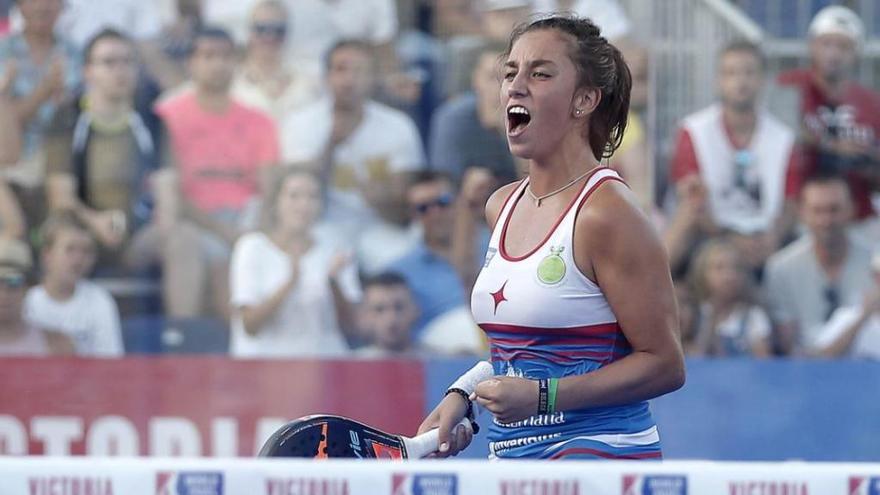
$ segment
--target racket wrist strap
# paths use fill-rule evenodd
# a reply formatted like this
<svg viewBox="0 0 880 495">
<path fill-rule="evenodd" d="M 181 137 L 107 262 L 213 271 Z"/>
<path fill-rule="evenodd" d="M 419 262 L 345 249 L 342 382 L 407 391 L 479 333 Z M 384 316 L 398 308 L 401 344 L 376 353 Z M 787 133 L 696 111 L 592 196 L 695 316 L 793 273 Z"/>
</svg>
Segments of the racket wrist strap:
<svg viewBox="0 0 880 495">
<path fill-rule="evenodd" d="M 474 434 L 479 433 L 479 426 L 475 419 L 473 403 L 468 392 L 460 388 L 452 387 L 446 390 L 445 396 L 453 393 L 458 395 L 464 399 L 467 409 L 466 408 L 465 418 L 468 419 L 471 424 Z"/>
</svg>

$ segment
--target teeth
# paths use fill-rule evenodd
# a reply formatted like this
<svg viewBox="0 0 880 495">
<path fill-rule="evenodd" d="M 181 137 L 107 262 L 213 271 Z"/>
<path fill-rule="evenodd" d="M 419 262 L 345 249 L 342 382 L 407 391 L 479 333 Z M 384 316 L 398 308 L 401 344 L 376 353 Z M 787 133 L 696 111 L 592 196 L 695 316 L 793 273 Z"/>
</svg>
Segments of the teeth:
<svg viewBox="0 0 880 495">
<path fill-rule="evenodd" d="M 529 115 L 529 114 L 528 110 L 521 106 L 515 106 L 508 109 L 508 113 L 512 114 L 516 114 Z"/>
</svg>

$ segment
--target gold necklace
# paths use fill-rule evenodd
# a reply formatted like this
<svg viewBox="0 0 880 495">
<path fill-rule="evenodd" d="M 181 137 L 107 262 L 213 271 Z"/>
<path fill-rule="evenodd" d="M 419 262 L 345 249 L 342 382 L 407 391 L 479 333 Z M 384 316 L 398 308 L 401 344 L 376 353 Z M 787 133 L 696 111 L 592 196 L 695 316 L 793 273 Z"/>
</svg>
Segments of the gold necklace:
<svg viewBox="0 0 880 495">
<path fill-rule="evenodd" d="M 531 183 L 527 186 L 526 190 L 530 197 L 535 201 L 536 207 L 541 207 L 541 201 L 545 199 L 561 192 L 567 189 L 573 185 L 577 182 L 593 172 L 599 168 L 597 167 L 586 172 L 573 179 L 569 182 L 563 186 L 549 193 L 540 196 L 536 196 L 531 189 Z"/>
</svg>

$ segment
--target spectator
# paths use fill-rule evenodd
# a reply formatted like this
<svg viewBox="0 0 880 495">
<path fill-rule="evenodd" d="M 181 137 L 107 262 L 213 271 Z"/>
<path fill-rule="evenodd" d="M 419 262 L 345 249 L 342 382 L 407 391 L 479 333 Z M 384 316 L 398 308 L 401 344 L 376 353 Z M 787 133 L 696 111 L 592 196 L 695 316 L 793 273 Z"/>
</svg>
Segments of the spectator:
<svg viewBox="0 0 880 495">
<path fill-rule="evenodd" d="M 13 190 L 6 181 L 0 179 L 0 237 L 23 239 L 26 233 L 26 226 L 25 215 Z"/>
<path fill-rule="evenodd" d="M 835 357 L 848 356 L 878 360 L 880 356 L 880 252 L 873 254 L 871 265 L 873 284 L 864 295 L 859 305 L 839 308 L 834 312 L 817 340 L 817 351 L 819 355 L 827 357 Z"/>
<path fill-rule="evenodd" d="M 320 183 L 316 176 L 300 168 L 288 168 L 280 174 L 264 204 L 269 208 L 269 224 L 264 231 L 245 234 L 236 243 L 231 262 L 231 302 L 233 309 L 231 354 L 238 357 L 340 356 L 349 350 L 345 334 L 351 335 L 354 324 L 353 305 L 361 296 L 355 267 L 337 239 L 321 235 L 313 229 L 322 207 Z"/>
<path fill-rule="evenodd" d="M 361 333 L 371 344 L 358 350 L 359 356 L 370 357 L 414 356 L 420 352 L 412 337 L 414 323 L 418 317 L 418 309 L 405 279 L 398 274 L 391 272 L 385 272 L 364 280 L 363 299 L 359 309 L 359 317 Z"/>
<path fill-rule="evenodd" d="M 804 173 L 844 174 L 850 186 L 855 204 L 856 219 L 864 220 L 875 215 L 870 195 L 880 187 L 880 143 L 877 138 L 880 133 L 880 95 L 874 91 L 857 84 L 852 78 L 864 37 L 864 27 L 857 14 L 842 6 L 828 6 L 814 16 L 809 28 L 810 67 L 781 73 L 778 81 L 783 85 L 793 87 L 800 91 L 801 129 L 800 140 L 805 152 Z"/>
<path fill-rule="evenodd" d="M 405 278 L 414 295 L 420 311 L 420 317 L 416 324 L 415 338 L 423 343 L 429 334 L 427 328 L 432 321 L 447 314 L 465 311 L 467 302 L 465 280 L 475 278 L 476 269 L 475 264 L 476 255 L 472 249 L 466 257 L 460 254 L 466 250 L 457 243 L 466 243 L 472 248 L 475 244 L 473 237 L 463 239 L 454 237 L 454 200 L 452 182 L 445 176 L 436 172 L 426 171 L 417 175 L 407 191 L 407 199 L 413 220 L 422 228 L 423 236 L 420 243 L 406 255 L 390 265 L 388 269 L 399 273 Z M 447 344 L 461 344 L 461 350 L 477 352 L 481 349 L 481 341 L 477 328 L 470 319 L 470 325 L 462 325 L 459 318 L 453 318 L 454 323 L 437 330 L 445 337 Z"/>
<path fill-rule="evenodd" d="M 631 23 L 626 13 L 617 0 L 535 0 L 535 12 L 570 11 L 579 16 L 590 18 L 601 30 L 602 36 L 616 44 L 623 38 L 629 35 L 631 30 Z"/>
<path fill-rule="evenodd" d="M 494 42 L 507 43 L 514 27 L 528 18 L 535 6 L 534 0 L 480 0 L 480 7 L 483 32 L 489 41 Z"/>
<path fill-rule="evenodd" d="M 818 176 L 807 179 L 801 190 L 800 218 L 808 232 L 805 236 L 773 255 L 767 262 L 765 286 L 773 317 L 778 326 L 779 345 L 782 352 L 803 354 L 815 352 L 822 327 L 838 307 L 857 305 L 871 282 L 870 271 L 870 249 L 846 231 L 853 212 L 853 206 L 846 180 L 838 176 L 824 177 Z"/>
<path fill-rule="evenodd" d="M 292 14 L 289 59 L 305 62 L 311 59 L 319 66 L 321 59 L 335 44 L 344 39 L 358 39 L 373 47 L 388 48 L 397 33 L 398 22 L 395 0 L 335 0 L 331 2 L 324 0 L 283 0 Z M 211 24 L 226 27 L 241 43 L 247 39 L 248 27 L 248 13 L 259 0 L 243 0 L 232 2 L 225 0 L 204 0 L 203 9 L 206 21 Z"/>
<path fill-rule="evenodd" d="M 22 141 L 21 132 L 15 112 L 15 108 L 11 92 L 16 76 L 15 62 L 10 60 L 6 65 L 6 69 L 0 78 L 0 166 L 4 167 L 13 165 L 19 161 L 22 149 Z"/>
<path fill-rule="evenodd" d="M 10 12 L 15 0 L 0 0 L 0 37 L 6 36 L 9 32 L 10 28 L 10 20 L 9 16 Z"/>
<path fill-rule="evenodd" d="M 459 184 L 467 167 L 483 167 L 488 169 L 503 183 L 513 181 L 517 175 L 513 159 L 508 148 L 505 134 L 504 115 L 499 96 L 500 70 L 499 59 L 506 47 L 497 44 L 486 46 L 482 49 L 472 72 L 472 91 L 452 99 L 437 110 L 431 127 L 430 150 L 430 163 L 432 168 L 447 173 Z"/>
<path fill-rule="evenodd" d="M 410 118 L 398 111 L 369 99 L 373 89 L 374 63 L 370 45 L 357 41 L 343 41 L 334 46 L 327 58 L 327 80 L 331 95 L 289 116 L 282 127 L 283 156 L 286 162 L 317 161 L 321 166 L 320 174 L 331 186 L 329 209 L 347 211 L 346 215 L 374 221 L 376 209 L 392 218 L 402 208 L 405 173 L 423 168 L 425 161 L 422 145 L 417 131 Z"/>
<path fill-rule="evenodd" d="M 721 233 L 713 218 L 709 203 L 707 188 L 698 175 L 692 174 L 682 178 L 676 185 L 676 195 L 678 199 L 678 204 L 673 215 L 664 232 L 664 241 L 669 257 L 671 270 L 674 278 L 681 278 L 687 275 L 692 256 L 703 242 Z"/>
<path fill-rule="evenodd" d="M 732 242 L 719 238 L 710 241 L 702 246 L 696 257 L 692 274 L 692 284 L 698 305 L 695 324 L 697 333 L 694 341 L 688 350 L 690 354 L 714 356 L 747 356 L 768 357 L 771 353 L 771 322 L 765 311 L 756 302 L 749 270 L 744 258 Z"/>
<path fill-rule="evenodd" d="M 485 45 L 502 45 L 506 47 L 510 33 L 515 25 L 527 19 L 533 7 L 533 0 L 480 0 L 472 3 L 473 14 L 479 22 L 481 37 L 462 35 L 454 37 L 447 42 L 448 50 L 447 58 L 448 66 L 445 84 L 448 95 L 454 96 L 472 90 L 472 74 L 478 58 Z"/>
<path fill-rule="evenodd" d="M 91 357 L 119 357 L 123 355 L 119 312 L 115 301 L 108 291 L 86 279 L 93 267 L 96 257 L 96 241 L 89 229 L 72 215 L 61 215 L 48 218 L 41 229 L 41 250 L 43 273 L 41 284 L 29 290 L 25 300 L 25 318 L 36 327 L 56 330 L 66 335 L 73 341 L 76 355 Z"/>
<path fill-rule="evenodd" d="M 84 76 L 86 87 L 83 96 L 59 108 L 47 132 L 46 153 L 49 169 L 47 184 L 47 202 L 52 210 L 69 210 L 75 212 L 80 221 L 89 227 L 99 243 L 100 265 L 105 271 L 128 271 L 136 262 L 123 259 L 133 235 L 150 221 L 152 199 L 147 181 L 151 173 L 158 169 L 160 164 L 160 130 L 147 126 L 152 120 L 147 112 L 133 108 L 137 73 L 135 46 L 131 40 L 118 31 L 107 29 L 97 34 L 86 46 L 84 56 Z"/>
<path fill-rule="evenodd" d="M 233 95 L 239 101 L 259 109 L 272 116 L 278 124 L 283 117 L 317 98 L 322 93 L 317 74 L 307 74 L 305 70 L 293 70 L 284 57 L 284 49 L 290 36 L 289 21 L 290 17 L 284 3 L 279 0 L 262 0 L 252 9 L 250 32 L 245 59 L 233 86 Z"/>
<path fill-rule="evenodd" d="M 686 194 L 685 188 L 690 187 L 688 179 L 693 176 L 699 177 L 702 189 L 706 191 L 711 222 L 721 228 L 738 234 L 750 253 L 750 265 L 759 266 L 782 242 L 793 222 L 793 201 L 785 202 L 796 193 L 796 170 L 793 132 L 764 110 L 758 109 L 758 97 L 763 82 L 764 60 L 757 46 L 749 42 L 738 41 L 729 44 L 721 51 L 718 78 L 720 101 L 685 118 L 682 123 L 671 165 L 672 178 L 680 195 Z M 686 250 L 676 248 L 670 250 L 679 253 Z"/>
<path fill-rule="evenodd" d="M 23 139 L 19 162 L 14 166 L 3 171 L 5 176 L 24 189 L 22 193 L 31 221 L 37 220 L 42 200 L 42 193 L 36 190 L 43 185 L 44 173 L 44 163 L 39 153 L 46 128 L 49 124 L 58 105 L 68 99 L 79 83 L 80 71 L 79 52 L 72 43 L 53 32 L 63 6 L 62 0 L 18 0 L 18 4 L 23 20 L 22 30 L 0 40 L 0 64 L 5 72 L 12 70 L 15 75 L 9 94 L 19 128 L 11 130 L 0 129 L 0 133 L 21 131 Z"/>
<path fill-rule="evenodd" d="M 58 23 L 58 30 L 66 34 L 76 46 L 82 48 L 97 34 L 106 29 L 112 29 L 125 34 L 138 42 L 154 38 L 159 34 L 161 27 L 161 12 L 156 1 L 126 0 L 65 0 L 65 9 Z"/>
<path fill-rule="evenodd" d="M 176 283 L 170 284 L 166 278 L 166 310 L 172 317 L 192 317 L 206 314 L 202 295 L 212 287 L 215 310 L 222 315 L 228 314 L 228 259 L 231 247 L 239 235 L 242 212 L 265 184 L 268 167 L 279 161 L 276 129 L 270 117 L 237 103 L 229 95 L 235 64 L 235 45 L 227 32 L 213 28 L 205 28 L 197 36 L 190 59 L 193 88 L 157 104 L 157 111 L 169 132 L 171 149 L 176 163 L 169 180 L 163 180 L 156 206 L 164 229 L 177 230 L 174 236 L 164 235 L 165 276 L 174 276 Z"/>
<path fill-rule="evenodd" d="M 32 259 L 29 247 L 21 241 L 15 239 L 0 237 L 0 356 L 46 356 L 52 354 L 73 354 L 73 344 L 65 335 L 40 329 L 25 321 L 23 305 L 27 288 L 27 279 L 32 266 Z"/>
<path fill-rule="evenodd" d="M 202 6 L 203 0 L 175 0 L 176 11 L 177 15 L 170 24 L 162 28 L 161 32 L 156 38 L 140 43 L 140 50 L 146 70 L 158 83 L 161 89 L 167 92 L 184 84 L 188 77 L 187 60 L 193 49 L 194 42 L 203 25 Z"/>
<path fill-rule="evenodd" d="M 626 42 L 616 44 L 623 54 L 626 62 L 630 69 L 632 80 L 632 87 L 630 97 L 630 110 L 621 144 L 611 159 L 612 167 L 619 171 L 637 198 L 639 205 L 646 213 L 655 217 L 659 216 L 654 199 L 654 178 L 653 155 L 649 144 L 650 130 L 646 129 L 644 118 L 648 112 L 649 56 L 646 48 L 633 42 Z"/>
</svg>

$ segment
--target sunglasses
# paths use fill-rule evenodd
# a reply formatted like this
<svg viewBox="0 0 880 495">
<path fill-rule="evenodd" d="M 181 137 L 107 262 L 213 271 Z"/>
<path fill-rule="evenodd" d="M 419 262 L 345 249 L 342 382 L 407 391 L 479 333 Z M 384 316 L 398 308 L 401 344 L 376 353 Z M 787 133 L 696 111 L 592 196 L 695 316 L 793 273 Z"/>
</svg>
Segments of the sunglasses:
<svg viewBox="0 0 880 495">
<path fill-rule="evenodd" d="M 424 202 L 413 205 L 413 210 L 420 215 L 425 215 L 432 207 L 445 208 L 451 204 L 453 199 L 451 194 L 443 194 L 432 201 Z"/>
<path fill-rule="evenodd" d="M 25 284 L 25 277 L 20 274 L 8 274 L 0 276 L 0 286 L 10 289 L 17 289 L 22 288 Z"/>
<path fill-rule="evenodd" d="M 256 23 L 251 26 L 251 30 L 256 34 L 260 35 L 277 37 L 278 38 L 282 38 L 286 36 L 288 29 L 287 25 L 282 23 Z"/>
</svg>

